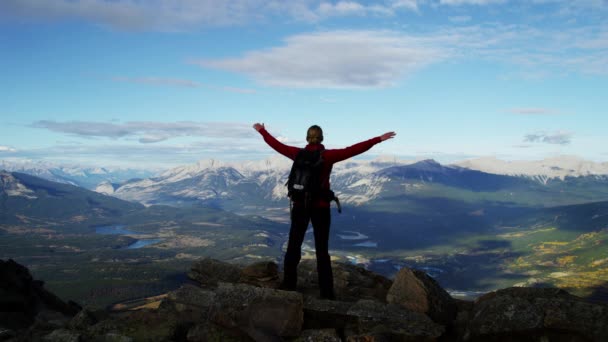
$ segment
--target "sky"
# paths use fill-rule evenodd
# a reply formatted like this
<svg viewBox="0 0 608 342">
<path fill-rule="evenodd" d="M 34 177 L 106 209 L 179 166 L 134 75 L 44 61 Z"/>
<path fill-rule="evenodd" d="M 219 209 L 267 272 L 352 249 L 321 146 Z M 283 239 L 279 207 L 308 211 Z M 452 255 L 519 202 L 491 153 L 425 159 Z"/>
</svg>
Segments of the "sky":
<svg viewBox="0 0 608 342">
<path fill-rule="evenodd" d="M 0 5 L 0 161 L 39 161 L 103 167 L 168 168 L 204 160 L 262 160 L 275 154 L 252 127 L 255 122 L 264 123 L 267 130 L 287 145 L 304 146 L 306 129 L 315 123 L 323 128 L 326 148 L 342 148 L 393 130 L 398 136 L 373 147 L 364 158 L 390 157 L 408 159 L 432 158 L 444 163 L 489 156 L 507 160 L 537 160 L 566 154 L 597 162 L 608 162 L 608 0 L 385 0 L 381 1 L 245 0 L 1 0 Z"/>
</svg>

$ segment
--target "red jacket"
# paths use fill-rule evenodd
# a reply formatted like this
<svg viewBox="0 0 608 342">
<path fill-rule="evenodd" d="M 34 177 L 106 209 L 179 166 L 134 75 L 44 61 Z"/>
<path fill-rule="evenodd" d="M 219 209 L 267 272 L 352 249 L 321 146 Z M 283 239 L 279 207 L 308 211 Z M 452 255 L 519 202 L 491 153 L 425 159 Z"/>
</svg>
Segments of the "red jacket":
<svg viewBox="0 0 608 342">
<path fill-rule="evenodd" d="M 320 144 L 309 144 L 304 148 L 307 150 L 325 150 L 323 153 L 323 167 L 321 173 L 321 185 L 322 189 L 330 190 L 330 175 L 333 165 L 338 162 L 342 161 L 362 153 L 368 150 L 376 144 L 381 142 L 381 137 L 376 137 L 348 147 L 340 149 L 325 149 L 324 145 Z M 263 128 L 259 132 L 263 137 L 266 143 L 276 151 L 294 161 L 301 148 L 283 144 L 275 138 Z M 329 207 L 329 202 L 324 200 L 320 200 L 314 204 L 318 207 Z"/>
</svg>

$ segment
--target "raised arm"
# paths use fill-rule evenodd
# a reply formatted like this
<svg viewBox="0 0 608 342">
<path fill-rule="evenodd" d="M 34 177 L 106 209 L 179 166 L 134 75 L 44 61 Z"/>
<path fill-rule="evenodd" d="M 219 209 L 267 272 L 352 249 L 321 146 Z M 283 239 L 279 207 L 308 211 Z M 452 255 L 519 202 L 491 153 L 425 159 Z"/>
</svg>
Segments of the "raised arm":
<svg viewBox="0 0 608 342">
<path fill-rule="evenodd" d="M 342 149 L 335 149 L 329 150 L 324 153 L 324 158 L 328 161 L 334 163 L 342 161 L 357 155 L 365 152 L 375 145 L 379 143 L 393 138 L 397 134 L 394 132 L 387 132 L 380 136 L 370 139 Z"/>
<path fill-rule="evenodd" d="M 296 147 L 283 144 L 266 131 L 264 124 L 256 123 L 252 127 L 263 136 L 265 142 L 272 148 L 279 153 L 293 160 L 294 160 L 297 154 L 300 149 Z"/>
</svg>

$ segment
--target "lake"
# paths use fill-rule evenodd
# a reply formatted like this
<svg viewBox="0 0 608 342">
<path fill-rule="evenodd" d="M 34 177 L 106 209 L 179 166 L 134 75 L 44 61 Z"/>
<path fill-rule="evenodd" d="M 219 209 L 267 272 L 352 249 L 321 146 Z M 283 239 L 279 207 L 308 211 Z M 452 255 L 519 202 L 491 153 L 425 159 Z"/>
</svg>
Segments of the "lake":
<svg viewBox="0 0 608 342">
<path fill-rule="evenodd" d="M 135 235 L 142 234 L 137 232 L 126 229 L 126 225 L 112 225 L 110 226 L 106 226 L 96 227 L 95 230 L 96 234 L 105 235 Z M 162 239 L 139 239 L 125 248 L 130 249 L 136 249 L 151 245 L 158 243 L 162 241 Z"/>
</svg>

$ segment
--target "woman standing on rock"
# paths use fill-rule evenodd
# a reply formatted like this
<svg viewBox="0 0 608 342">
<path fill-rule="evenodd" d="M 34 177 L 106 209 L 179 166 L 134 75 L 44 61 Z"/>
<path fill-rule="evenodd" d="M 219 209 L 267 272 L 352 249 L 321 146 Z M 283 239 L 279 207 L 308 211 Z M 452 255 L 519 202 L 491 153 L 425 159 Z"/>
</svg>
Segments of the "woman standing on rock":
<svg viewBox="0 0 608 342">
<path fill-rule="evenodd" d="M 323 131 L 319 126 L 313 125 L 308 129 L 306 138 L 308 145 L 303 148 L 285 145 L 268 133 L 263 124 L 255 123 L 252 127 L 261 134 L 268 145 L 279 153 L 295 161 L 302 150 L 314 152 L 319 150 L 320 160 L 319 183 L 320 189 L 311 200 L 309 205 L 306 201 L 292 198 L 293 206 L 291 213 L 291 225 L 287 249 L 284 260 L 284 277 L 280 289 L 296 291 L 297 279 L 297 267 L 301 258 L 301 248 L 309 222 L 313 225 L 320 296 L 325 299 L 335 299 L 331 261 L 328 250 L 329 234 L 331 221 L 330 208 L 331 197 L 327 195 L 331 193 L 329 180 L 333 164 L 347 159 L 369 150 L 372 146 L 395 136 L 396 132 L 388 132 L 380 136 L 364 141 L 343 149 L 326 149 L 322 143 L 323 139 Z"/>
</svg>

